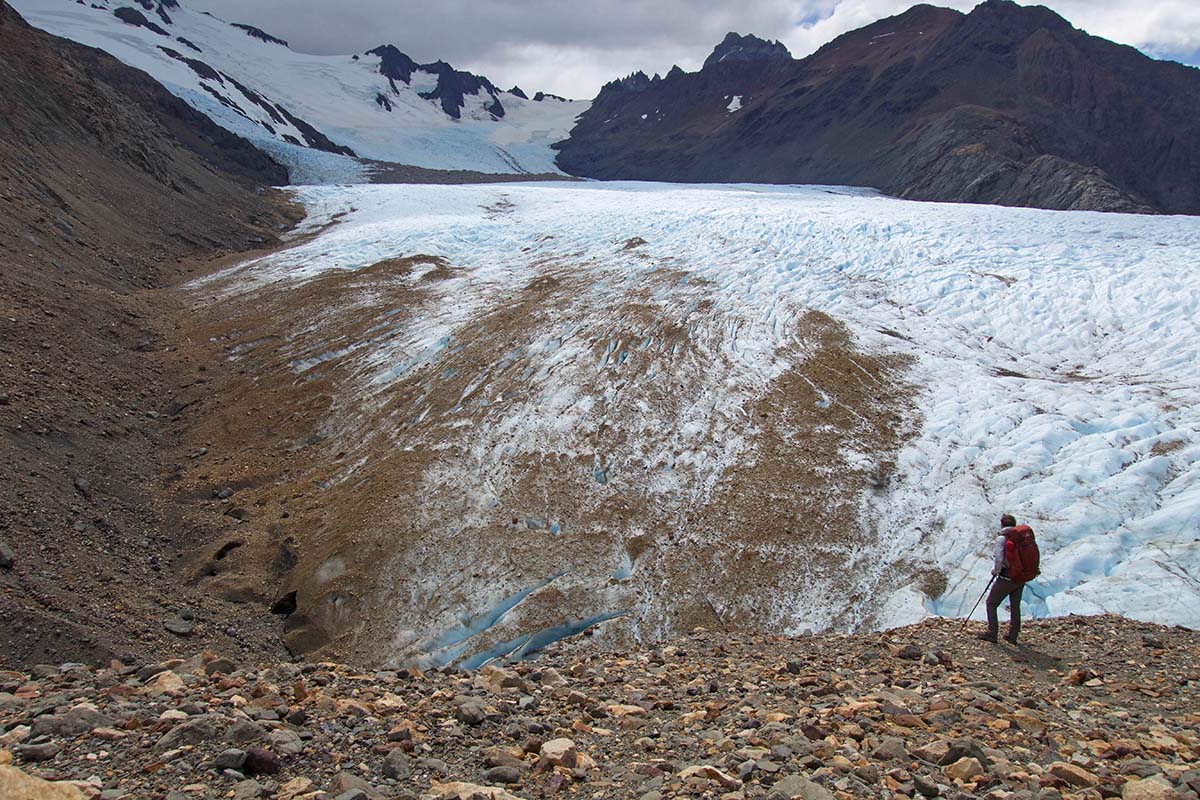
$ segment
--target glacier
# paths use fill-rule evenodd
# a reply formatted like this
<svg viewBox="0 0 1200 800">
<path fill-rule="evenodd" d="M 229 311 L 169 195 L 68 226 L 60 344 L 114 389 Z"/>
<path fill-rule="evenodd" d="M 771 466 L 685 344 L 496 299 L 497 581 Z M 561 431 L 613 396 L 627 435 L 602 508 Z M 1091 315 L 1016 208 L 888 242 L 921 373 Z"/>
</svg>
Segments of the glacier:
<svg viewBox="0 0 1200 800">
<path fill-rule="evenodd" d="M 730 533 L 687 530 L 678 509 L 707 502 L 744 465 L 762 456 L 761 425 L 750 413 L 810 347 L 796 332 L 808 312 L 819 312 L 846 326 L 863 351 L 902 355 L 914 429 L 897 451 L 892 477 L 854 501 L 863 539 L 846 561 L 854 571 L 853 601 L 799 585 L 755 597 L 745 583 L 721 597 L 722 564 L 690 564 L 690 578 L 714 608 L 771 607 L 786 632 L 895 626 L 933 615 L 965 616 L 989 579 L 991 539 L 1003 511 L 1034 527 L 1043 552 L 1042 575 L 1027 588 L 1026 609 L 1034 616 L 1113 612 L 1143 620 L 1196 627 L 1200 618 L 1200 294 L 1193 274 L 1200 255 L 1200 219 L 909 202 L 857 188 L 614 183 L 501 185 L 307 187 L 297 190 L 316 236 L 195 283 L 192 290 L 249 305 L 260 295 L 407 256 L 430 260 L 405 280 L 421 282 L 437 264 L 450 265 L 449 275 L 417 311 L 382 311 L 365 334 L 322 359 L 292 362 L 300 380 L 343 368 L 339 420 L 329 428 L 354 463 L 339 480 L 362 477 L 377 457 L 366 442 L 431 453 L 424 491 L 464 487 L 465 512 L 426 520 L 429 530 L 453 524 L 395 569 L 414 584 L 388 601 L 400 606 L 431 595 L 454 572 L 488 563 L 471 537 L 494 528 L 529 458 L 542 464 L 532 478 L 638 500 L 620 531 L 582 531 L 572 509 L 549 505 L 520 512 L 519 532 L 494 534 L 502 545 L 534 539 L 566 560 L 543 568 L 576 617 L 631 611 L 611 622 L 650 638 L 671 628 L 650 610 L 676 601 L 639 561 L 603 537 L 669 537 L 717 553 Z M 633 293 L 685 327 L 704 359 L 686 371 L 666 354 L 653 363 L 651 337 L 622 335 L 620 293 Z M 480 341 L 485 322 L 545 275 L 548 264 L 573 282 L 569 298 L 530 310 L 509 343 Z M 403 386 L 428 388 L 463 366 L 452 360 L 466 346 L 488 351 L 456 404 L 443 410 L 417 405 L 376 415 Z M 483 614 L 536 580 L 485 573 L 457 613 Z M 460 629 L 462 621 L 448 612 L 395 635 L 396 648 Z M 763 531 L 759 550 L 786 574 L 799 552 L 783 531 Z M 521 624 L 520 605 L 498 620 L 494 646 L 552 626 L 553 621 Z M 878 579 L 898 567 L 942 576 L 935 589 Z M 807 377 L 817 418 L 843 402 L 835 389 Z M 646 399 L 663 382 L 680 382 L 670 414 Z M 492 388 L 500 374 L 516 374 L 527 395 Z M 605 450 L 592 443 L 597 426 L 623 431 Z M 845 463 L 869 471 L 871 452 L 847 452 Z M 803 443 L 791 442 L 793 459 L 807 458 Z"/>
</svg>

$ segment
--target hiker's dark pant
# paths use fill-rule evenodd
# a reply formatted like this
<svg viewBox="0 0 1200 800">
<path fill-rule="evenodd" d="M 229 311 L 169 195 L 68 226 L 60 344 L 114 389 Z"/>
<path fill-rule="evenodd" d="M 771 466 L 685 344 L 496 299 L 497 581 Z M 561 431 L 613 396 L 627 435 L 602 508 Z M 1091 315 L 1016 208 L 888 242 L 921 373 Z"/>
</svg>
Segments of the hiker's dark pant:
<svg viewBox="0 0 1200 800">
<path fill-rule="evenodd" d="M 1021 600 L 1024 583 L 1011 581 L 1003 577 L 997 577 L 987 598 L 986 606 L 988 625 L 988 634 L 992 639 L 997 637 L 999 625 L 997 610 L 1006 597 L 1010 600 L 1010 620 L 1007 638 L 1011 641 L 1016 641 L 1019 635 L 1021 618 L 1020 611 Z"/>
</svg>

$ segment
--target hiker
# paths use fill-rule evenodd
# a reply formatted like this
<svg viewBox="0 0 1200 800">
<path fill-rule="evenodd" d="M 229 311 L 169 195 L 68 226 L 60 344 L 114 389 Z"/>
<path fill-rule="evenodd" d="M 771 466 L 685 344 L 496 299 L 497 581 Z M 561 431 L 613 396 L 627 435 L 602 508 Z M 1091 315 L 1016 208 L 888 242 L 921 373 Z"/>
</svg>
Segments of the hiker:
<svg viewBox="0 0 1200 800">
<path fill-rule="evenodd" d="M 1006 640 L 1013 644 L 1017 644 L 1021 621 L 1020 604 L 1025 583 L 1039 574 L 1039 554 L 1032 530 L 1028 525 L 1018 526 L 1014 517 L 1006 512 L 1000 519 L 1001 529 L 996 537 L 992 575 L 994 581 L 986 602 L 988 629 L 978 638 L 991 642 L 998 642 L 998 608 L 1007 596 L 1010 606 L 1010 620 Z"/>
</svg>

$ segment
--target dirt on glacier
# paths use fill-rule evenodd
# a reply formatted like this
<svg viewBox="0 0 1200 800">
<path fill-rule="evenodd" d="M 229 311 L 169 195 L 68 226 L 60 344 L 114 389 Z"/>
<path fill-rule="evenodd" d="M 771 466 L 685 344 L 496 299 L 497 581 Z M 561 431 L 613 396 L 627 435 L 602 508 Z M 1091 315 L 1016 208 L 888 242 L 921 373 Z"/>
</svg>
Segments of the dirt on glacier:
<svg viewBox="0 0 1200 800">
<path fill-rule="evenodd" d="M 588 275 L 575 264 L 528 253 L 537 277 L 478 311 L 433 366 L 403 372 L 384 386 L 364 385 L 362 354 L 388 341 L 388 325 L 419 323 L 439 283 L 459 275 L 454 263 L 420 253 L 355 270 L 330 269 L 300 282 L 247 282 L 252 266 L 220 274 L 191 288 L 193 325 L 175 344 L 196 363 L 225 364 L 186 395 L 197 413 L 175 490 L 224 526 L 224 534 L 193 556 L 188 569 L 210 593 L 275 610 L 291 651 L 372 663 L 427 662 L 464 655 L 435 647 L 439 633 L 481 614 L 481 596 L 503 596 L 502 586 L 532 587 L 497 629 L 475 631 L 474 652 L 587 618 L 596 611 L 596 586 L 619 619 L 604 628 L 621 642 L 636 634 L 652 639 L 694 626 L 784 625 L 789 611 L 770 601 L 785 593 L 806 592 L 836 614 L 816 627 L 870 625 L 873 597 L 919 579 L 919 565 L 899 565 L 865 583 L 854 576 L 875 532 L 862 529 L 863 502 L 889 483 L 897 450 L 915 429 L 904 357 L 861 350 L 842 323 L 812 311 L 799 321 L 794 364 L 749 411 L 753 453 L 721 478 L 702 502 L 682 505 L 646 490 L 617 492 L 587 456 L 550 451 L 509 457 L 509 477 L 491 507 L 479 509 L 470 486 L 431 478 L 447 467 L 476 464 L 468 434 L 496 423 L 495 408 L 536 404 L 537 389 L 516 357 L 577 303 Z M 646 341 L 649 346 L 620 366 L 626 405 L 677 410 L 690 400 L 689 376 L 709 370 L 706 333 L 720 314 L 705 282 L 670 260 L 651 270 L 649 283 L 610 299 L 611 328 L 585 332 L 592 356 L 603 363 L 613 340 Z M 642 432 L 617 413 L 579 435 L 580 452 L 637 450 Z M 561 532 L 525 511 L 530 508 L 556 509 Z M 615 553 L 630 565 L 628 574 L 602 572 Z M 572 585 L 559 577 L 565 568 L 587 577 Z M 649 299 L 663 286 L 672 291 L 666 304 Z M 697 567 L 720 564 L 697 581 Z M 602 395 L 602 386 L 584 386 L 580 392 Z"/>
</svg>

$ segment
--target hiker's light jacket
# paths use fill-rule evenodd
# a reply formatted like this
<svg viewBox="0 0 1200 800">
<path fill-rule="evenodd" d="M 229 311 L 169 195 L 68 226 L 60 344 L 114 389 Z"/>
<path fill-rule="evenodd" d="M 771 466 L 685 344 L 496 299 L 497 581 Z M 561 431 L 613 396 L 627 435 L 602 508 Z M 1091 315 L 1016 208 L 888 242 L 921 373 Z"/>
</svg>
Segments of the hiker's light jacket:
<svg viewBox="0 0 1200 800">
<path fill-rule="evenodd" d="M 1005 550 L 1006 534 L 1011 528 L 1003 528 L 998 534 L 995 540 L 994 553 L 994 563 L 992 575 L 1002 577 L 1006 576 L 1008 565 Z"/>
</svg>

